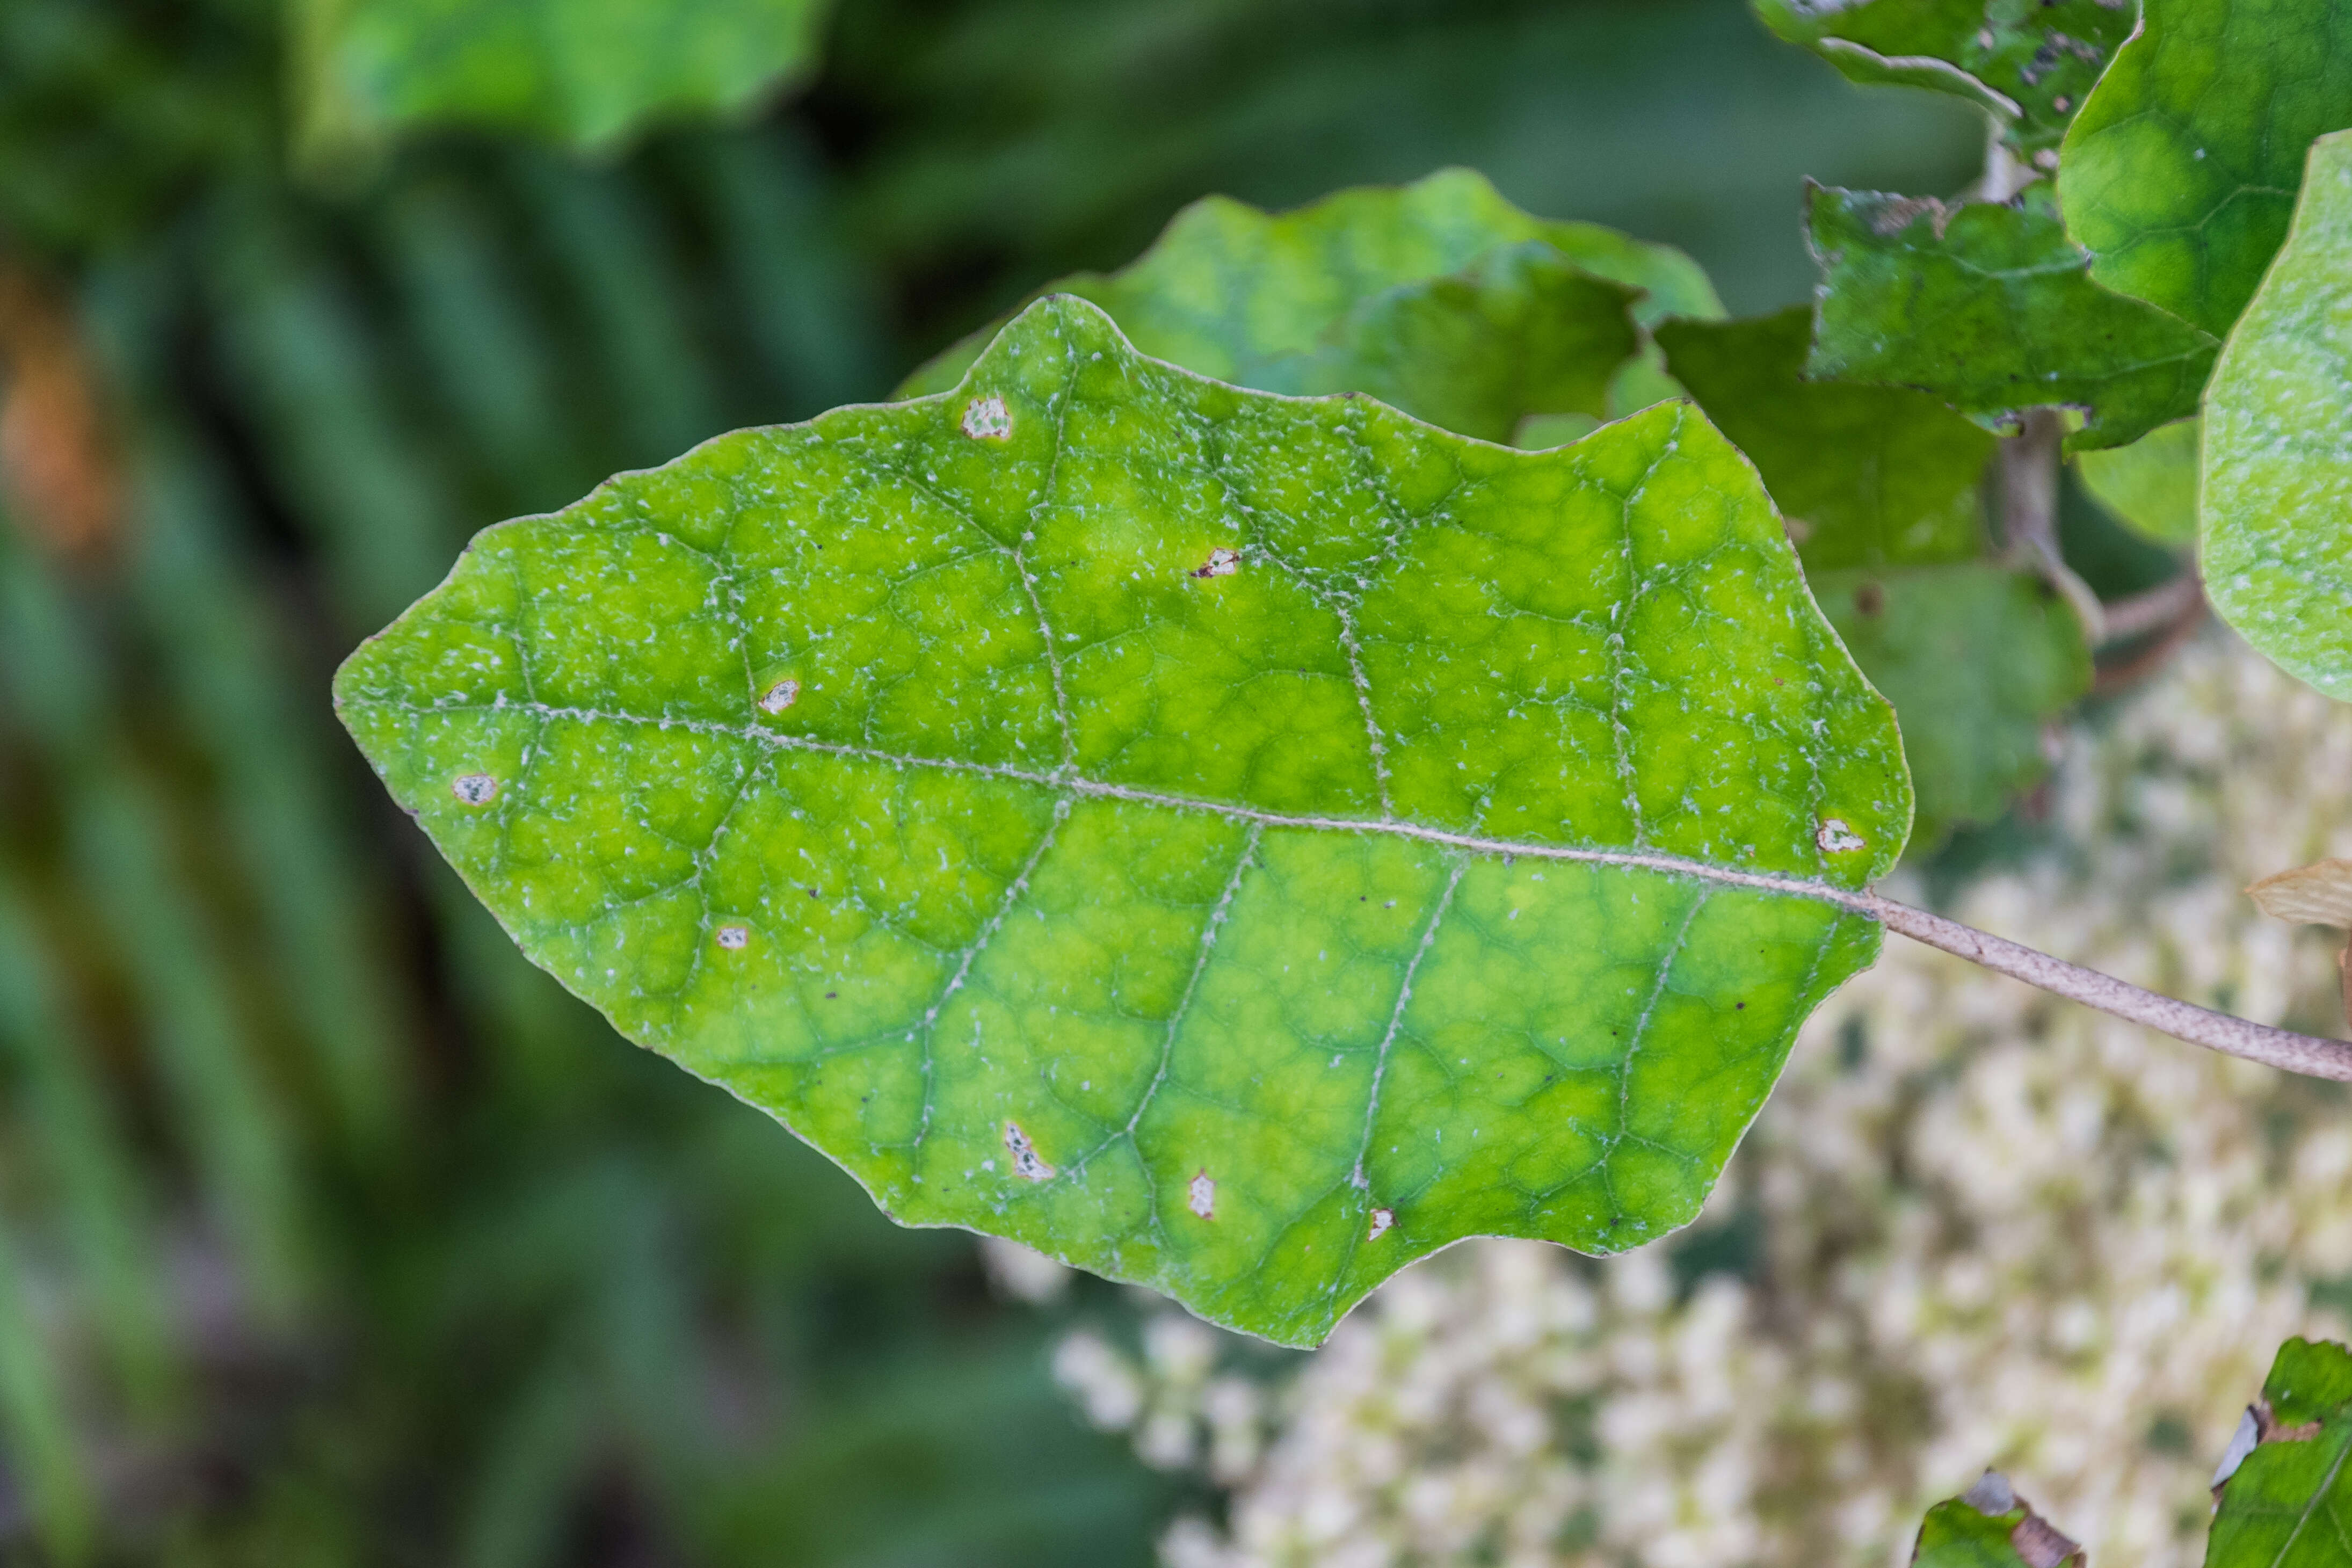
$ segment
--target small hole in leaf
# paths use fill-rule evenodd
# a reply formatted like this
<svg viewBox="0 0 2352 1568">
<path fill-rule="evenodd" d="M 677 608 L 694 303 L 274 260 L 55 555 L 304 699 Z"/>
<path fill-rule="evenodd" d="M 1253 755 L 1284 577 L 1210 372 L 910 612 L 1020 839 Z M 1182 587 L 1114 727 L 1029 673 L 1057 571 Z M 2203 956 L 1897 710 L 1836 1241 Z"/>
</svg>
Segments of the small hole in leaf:
<svg viewBox="0 0 2352 1568">
<path fill-rule="evenodd" d="M 1188 1207 L 1197 1216 L 1204 1220 L 1213 1219 L 1215 1184 L 1203 1169 L 1192 1178 L 1188 1188 Z"/>
<path fill-rule="evenodd" d="M 468 806 L 479 806 L 488 804 L 499 791 L 499 782 L 492 775 L 483 772 L 457 776 L 452 783 L 451 789 L 457 799 Z"/>
</svg>

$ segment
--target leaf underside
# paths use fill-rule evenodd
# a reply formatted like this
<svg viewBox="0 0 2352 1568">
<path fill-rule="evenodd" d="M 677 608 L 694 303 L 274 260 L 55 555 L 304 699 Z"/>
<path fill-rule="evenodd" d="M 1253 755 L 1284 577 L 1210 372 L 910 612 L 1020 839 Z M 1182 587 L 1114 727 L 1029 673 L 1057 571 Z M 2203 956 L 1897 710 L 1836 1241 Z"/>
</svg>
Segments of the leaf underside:
<svg viewBox="0 0 2352 1568">
<path fill-rule="evenodd" d="M 1505 442 L 1528 416 L 1626 412 L 1627 386 L 1612 404 L 1612 380 L 1663 398 L 1675 389 L 1639 375 L 1637 327 L 1667 314 L 1718 316 L 1722 310 L 1703 273 L 1682 253 L 1594 225 L 1538 219 L 1510 204 L 1475 172 L 1451 168 L 1407 185 L 1345 190 L 1295 212 L 1275 215 L 1215 195 L 1188 205 L 1139 259 L 1114 274 L 1075 274 L 1040 291 L 1080 296 L 1106 310 L 1142 353 L 1240 386 L 1297 395 L 1362 391 L 1456 433 Z M 908 378 L 900 396 L 950 389 L 1003 323 L 999 321 L 945 352 Z"/>
<path fill-rule="evenodd" d="M 2068 439 L 2069 450 L 2126 445 L 2159 425 L 2194 413 L 2218 346 L 2210 335 L 2138 300 L 2113 293 L 2090 280 L 2086 258 L 2040 203 L 1945 205 L 1926 199 L 1816 187 L 1810 194 L 1810 241 L 1823 269 L 1809 374 L 1821 377 L 1912 387 L 1933 394 L 1985 424 L 2004 425 L 2028 407 L 2063 405 L 2084 409 L 2087 424 Z"/>
<path fill-rule="evenodd" d="M 2093 275 L 2106 287 L 2152 301 L 2217 337 L 2227 334 L 2287 232 L 2306 149 L 2317 135 L 2352 126 L 2352 9 L 2335 0 L 2146 0 L 2142 31 L 2122 48 L 2080 111 L 2063 144 L 2061 196 L 2068 232 L 2096 257 Z"/>
<path fill-rule="evenodd" d="M 2055 148 L 2113 52 L 2133 28 L 2136 8 L 2109 0 L 1753 0 L 1758 14 L 1780 37 L 1811 47 L 1856 83 L 1926 88 L 1959 96 L 1998 115 L 2010 147 L 2028 155 Z"/>
<path fill-rule="evenodd" d="M 1875 955 L 1879 927 L 1805 892 L 1879 876 L 1901 852 L 1911 802 L 1893 721 L 1820 617 L 1753 470 L 1695 411 L 1664 405 L 1560 450 L 1527 454 L 1448 436 L 1364 398 L 1284 399 L 1214 384 L 1137 354 L 1093 306 L 1056 298 L 1006 328 L 955 394 L 722 437 L 558 513 L 487 531 L 443 585 L 347 661 L 338 710 L 388 786 L 530 955 L 635 1038 L 775 1114 L 855 1174 L 894 1218 L 1006 1235 L 1101 1274 L 1153 1284 L 1218 1323 L 1307 1344 L 1394 1268 L 1465 1235 L 1514 1234 L 1608 1253 L 1656 1238 L 1694 1215 L 1817 1001 Z M 1801 879 L 1780 890 L 1711 880 L 1727 868 Z M 1622 850 L 1676 858 L 1648 867 L 1589 858 Z"/>
<path fill-rule="evenodd" d="M 780 82 L 814 59 L 826 0 L 302 0 L 299 21 L 304 142 L 317 152 L 370 143 L 406 127 L 457 124 L 522 132 L 587 149 L 610 146 L 649 121 L 688 116 L 730 116 L 748 110 Z"/>
<path fill-rule="evenodd" d="M 2352 458 L 2343 436 L 2352 418 L 2352 132 L 2338 132 L 2314 143 L 2294 227 L 2282 252 L 2232 334 L 2217 367 L 2204 420 L 2204 479 L 2200 502 L 2201 564 L 2209 595 L 2220 615 L 2279 666 L 2337 700 L 2352 700 Z"/>
<path fill-rule="evenodd" d="M 2340 1568 L 2352 1563 L 2352 1475 L 2347 1475 L 2346 1458 L 2352 1448 L 2352 1355 L 2340 1345 L 2294 1339 L 2283 1345 L 2264 1385 L 2264 1436 L 2221 1484 L 2205 1560 L 2208 1568 Z"/>
</svg>

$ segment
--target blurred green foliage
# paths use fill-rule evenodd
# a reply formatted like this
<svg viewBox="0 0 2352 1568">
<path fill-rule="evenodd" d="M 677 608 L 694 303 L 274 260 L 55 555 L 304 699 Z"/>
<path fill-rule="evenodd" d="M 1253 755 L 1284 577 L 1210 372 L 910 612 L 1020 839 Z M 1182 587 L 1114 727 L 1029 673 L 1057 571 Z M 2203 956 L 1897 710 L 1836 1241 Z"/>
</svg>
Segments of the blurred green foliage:
<svg viewBox="0 0 2352 1568">
<path fill-rule="evenodd" d="M 0 1558 L 121 1563 L 1102 1564 L 1145 1561 L 1170 1488 L 1080 1428 L 1051 1388 L 1041 1354 L 1055 1319 L 990 1296 L 966 1237 L 895 1230 L 846 1179 L 758 1114 L 626 1046 L 516 954 L 331 733 L 326 676 L 351 643 L 432 584 L 476 527 L 570 500 L 613 469 L 663 460 L 719 430 L 881 395 L 910 367 L 1055 275 L 1126 261 L 1181 204 L 1211 190 L 1276 206 L 1461 162 L 1541 216 L 1601 221 L 1691 250 L 1737 310 L 1796 300 L 1811 282 L 1795 203 L 1801 173 L 1854 185 L 1951 190 L 1969 174 L 1979 134 L 1964 111 L 1857 89 L 1761 33 L 1736 0 L 845 0 L 808 91 L 749 126 L 660 131 L 597 162 L 473 132 L 418 137 L 328 184 L 294 172 L 284 14 L 267 0 L 13 0 L 0 10 L 0 461 L 9 481 L 0 582 Z M 1108 1289 L 1063 1310 L 1118 1312 Z"/>
</svg>

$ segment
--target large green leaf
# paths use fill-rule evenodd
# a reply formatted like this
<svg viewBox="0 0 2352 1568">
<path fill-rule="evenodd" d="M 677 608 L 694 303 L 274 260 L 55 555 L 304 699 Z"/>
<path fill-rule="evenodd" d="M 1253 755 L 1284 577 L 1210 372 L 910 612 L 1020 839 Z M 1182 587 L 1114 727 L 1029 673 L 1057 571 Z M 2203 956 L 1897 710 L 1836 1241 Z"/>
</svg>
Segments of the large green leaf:
<svg viewBox="0 0 2352 1568">
<path fill-rule="evenodd" d="M 1670 371 L 1721 431 L 1752 460 L 1790 525 L 1808 570 L 1960 561 L 1974 558 L 1984 547 L 1980 482 L 1996 444 L 1994 437 L 1927 394 L 1802 379 L 1812 334 L 1811 312 L 1801 305 L 1763 319 L 1721 322 L 1678 321 L 1661 325 L 1656 335 Z"/>
<path fill-rule="evenodd" d="M 2044 728 L 2088 693 L 2094 668 L 2080 623 L 2071 609 L 2034 574 L 1975 562 L 1891 570 L 1810 573 L 1813 593 L 1860 668 L 1895 709 L 1917 792 L 1914 845 L 1929 848 L 1953 826 L 1993 820 L 2047 773 Z"/>
<path fill-rule="evenodd" d="M 2087 425 L 2069 439 L 2070 449 L 2122 445 L 2194 410 L 2218 347 L 2212 337 L 2146 303 L 2103 289 L 2087 276 L 2088 260 L 2041 202 L 1943 204 L 1927 199 L 1816 187 L 1810 192 L 1810 238 L 1825 274 L 1818 294 L 1816 341 L 1808 371 L 1816 376 L 1908 386 L 1930 392 L 1978 419 L 1999 426 L 2030 406 L 2068 405 L 2084 411 Z"/>
<path fill-rule="evenodd" d="M 2231 335 L 2217 369 L 2204 422 L 2204 479 L 2200 503 L 2201 562 L 2209 595 L 2220 614 L 2278 665 L 2338 700 L 2352 700 L 2352 456 L 2344 440 L 2352 415 L 2352 132 L 2338 132 L 2313 145 L 2302 198 L 2286 245 Z"/>
<path fill-rule="evenodd" d="M 1965 1497 L 1938 1503 L 1926 1516 L 1910 1561 L 1910 1568 L 2057 1568 L 2063 1563 L 2080 1563 L 2080 1549 L 2013 1492 L 2005 1478 L 1989 1471 Z"/>
<path fill-rule="evenodd" d="M 403 128 L 428 124 L 461 124 L 531 132 L 583 148 L 605 147 L 651 120 L 741 113 L 813 58 L 826 0 L 294 0 L 301 139 L 315 154 L 373 143 Z"/>
<path fill-rule="evenodd" d="M 2028 156 L 2054 149 L 2111 55 L 2134 27 L 2135 8 L 2113 0 L 1751 0 L 1759 15 L 1779 37 L 1811 47 L 1854 82 L 1922 87 L 1962 96 L 2000 118 L 2007 142 Z"/>
<path fill-rule="evenodd" d="M 2081 453 L 2076 460 L 2085 489 L 2104 509 L 2149 541 L 2168 546 L 2186 545 L 2195 540 L 2200 466 L 2200 423 L 2194 417 L 2164 426 L 2126 447 Z"/>
<path fill-rule="evenodd" d="M 2080 111 L 2064 142 L 2060 189 L 2068 229 L 2096 258 L 2093 275 L 2108 287 L 2153 301 L 2218 337 L 2228 333 L 2286 233 L 2306 150 L 2315 136 L 2352 125 L 2352 10 L 2338 0 L 2147 0 L 2141 31 L 2123 47 Z"/>
<path fill-rule="evenodd" d="M 1693 410 L 1662 405 L 1563 449 L 1530 454 L 1449 436 L 1364 398 L 1289 399 L 1224 386 L 1139 355 L 1095 307 L 1064 297 L 1037 304 L 1000 335 L 954 394 L 728 436 L 561 511 L 485 532 L 440 588 L 354 655 L 337 678 L 339 711 L 392 790 L 529 953 L 633 1037 L 774 1113 L 857 1176 L 894 1217 L 1005 1234 L 1102 1274 L 1156 1284 L 1208 1318 L 1288 1342 L 1311 1342 L 1395 1268 L 1469 1234 L 1538 1236 L 1598 1253 L 1651 1241 L 1693 1216 L 1818 1000 L 1874 955 L 1878 928 L 1815 895 L 1881 875 L 1901 852 L 1912 805 L 1893 720 L 1819 615 L 1753 469 Z"/>
<path fill-rule="evenodd" d="M 2352 1453 L 2352 1354 L 2340 1345 L 2295 1339 L 2282 1345 L 2267 1380 L 2249 1438 L 2260 1438 L 2216 1484 L 2221 1495 L 2208 1545 L 2206 1568 L 2340 1568 L 2352 1562 L 2352 1477 L 2346 1476 L 2347 1453 Z"/>
<path fill-rule="evenodd" d="M 1295 212 L 1273 216 L 1223 196 L 1187 206 L 1142 258 L 1115 274 L 1076 274 L 1040 292 L 1075 294 L 1104 309 L 1141 352 L 1238 385 L 1292 394 L 1362 391 L 1456 432 L 1505 441 L 1527 415 L 1612 413 L 1606 392 L 1640 345 L 1633 325 L 1671 314 L 1718 316 L 1722 310 L 1703 273 L 1680 252 L 1590 224 L 1540 220 L 1512 205 L 1475 172 L 1453 168 L 1405 186 L 1345 190 Z M 1003 322 L 975 333 L 922 367 L 901 388 L 902 396 L 938 393 L 954 385 Z"/>
</svg>

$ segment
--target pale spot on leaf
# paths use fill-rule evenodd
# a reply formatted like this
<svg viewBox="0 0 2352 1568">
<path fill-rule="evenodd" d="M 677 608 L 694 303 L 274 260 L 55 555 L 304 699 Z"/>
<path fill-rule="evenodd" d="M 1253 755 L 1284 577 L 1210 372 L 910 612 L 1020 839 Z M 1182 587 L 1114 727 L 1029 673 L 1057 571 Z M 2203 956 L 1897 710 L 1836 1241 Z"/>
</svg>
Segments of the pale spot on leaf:
<svg viewBox="0 0 2352 1568">
<path fill-rule="evenodd" d="M 800 683 L 795 679 L 788 678 L 775 681 L 759 700 L 760 709 L 772 715 L 781 713 L 793 705 L 800 692 Z"/>
<path fill-rule="evenodd" d="M 1190 1182 L 1188 1191 L 1188 1208 L 1197 1216 L 1204 1220 L 1213 1219 L 1215 1183 L 1203 1170 Z"/>
<path fill-rule="evenodd" d="M 1822 821 L 1815 835 L 1817 846 L 1825 853 L 1843 854 L 1866 847 L 1866 840 L 1854 831 L 1841 818 L 1830 817 Z"/>
<path fill-rule="evenodd" d="M 452 794 L 462 803 L 471 807 L 488 805 L 497 795 L 500 786 L 499 782 L 491 773 L 478 773 L 461 775 L 454 780 L 451 786 Z"/>
<path fill-rule="evenodd" d="M 1056 1173 L 1055 1168 L 1044 1161 L 1017 1123 L 1008 1121 L 1004 1125 L 1003 1141 L 1012 1156 L 1014 1173 L 1032 1182 L 1049 1180 Z"/>
<path fill-rule="evenodd" d="M 1003 440 L 1009 438 L 1013 426 L 1012 417 L 1003 398 L 998 395 L 992 395 L 972 400 L 964 410 L 961 426 L 967 436 L 975 439 Z"/>
</svg>

